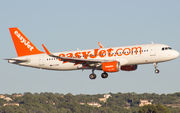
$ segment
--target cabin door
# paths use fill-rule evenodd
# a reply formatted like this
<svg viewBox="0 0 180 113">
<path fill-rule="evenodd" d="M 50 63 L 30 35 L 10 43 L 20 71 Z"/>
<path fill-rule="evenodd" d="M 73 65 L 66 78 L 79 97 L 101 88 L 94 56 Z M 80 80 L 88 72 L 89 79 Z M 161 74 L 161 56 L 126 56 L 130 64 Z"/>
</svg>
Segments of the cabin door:
<svg viewBox="0 0 180 113">
<path fill-rule="evenodd" d="M 155 46 L 156 45 L 152 44 L 150 46 L 150 56 L 156 56 Z"/>
</svg>

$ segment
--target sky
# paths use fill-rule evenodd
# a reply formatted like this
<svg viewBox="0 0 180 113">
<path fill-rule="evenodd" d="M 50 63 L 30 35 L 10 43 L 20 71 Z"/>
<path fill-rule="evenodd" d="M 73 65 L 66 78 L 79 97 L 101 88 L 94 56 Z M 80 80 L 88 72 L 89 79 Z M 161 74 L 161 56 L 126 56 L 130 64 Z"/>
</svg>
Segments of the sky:
<svg viewBox="0 0 180 113">
<path fill-rule="evenodd" d="M 180 92 L 180 68 L 180 58 L 170 61 L 158 64 L 159 74 L 155 74 L 154 64 L 138 65 L 138 70 L 129 72 L 121 71 L 114 73 L 109 73 L 108 79 L 102 79 L 101 76 L 102 71 L 95 71 L 98 77 L 94 80 L 90 80 L 89 77 L 91 70 L 61 71 L 54 71 L 38 69 L 9 64 L 4 58 L 13 58 L 17 56 L 8 28 L 13 27 L 18 27 L 40 51 L 44 51 L 41 44 L 44 44 L 52 52 L 68 51 L 80 49 L 80 50 L 87 49 L 99 48 L 97 41 L 100 42 L 105 47 L 123 46 L 141 44 L 148 44 L 152 42 L 157 43 L 166 44 L 170 46 L 174 49 L 180 52 L 180 13 L 179 0 L 153 0 L 149 1 L 141 0 L 93 0 L 89 1 L 79 0 L 70 0 L 66 1 L 54 0 L 33 0 L 29 1 L 15 0 L 7 0 L 9 1 L 2 0 L 0 3 L 0 53 L 1 51 L 0 60 L 0 94 L 8 94 L 29 92 L 34 93 L 49 92 L 66 94 L 71 92 L 73 95 L 82 94 L 95 94 L 116 93 L 120 92 L 125 93 L 131 92 L 142 93 L 153 93 L 164 94 Z"/>
</svg>

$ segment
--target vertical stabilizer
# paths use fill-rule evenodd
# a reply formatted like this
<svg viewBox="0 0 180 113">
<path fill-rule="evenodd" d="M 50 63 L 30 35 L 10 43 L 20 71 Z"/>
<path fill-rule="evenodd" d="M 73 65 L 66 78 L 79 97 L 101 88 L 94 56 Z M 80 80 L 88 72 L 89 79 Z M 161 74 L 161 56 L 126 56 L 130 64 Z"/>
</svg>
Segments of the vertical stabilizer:
<svg viewBox="0 0 180 113">
<path fill-rule="evenodd" d="M 16 27 L 12 28 L 9 28 L 11 36 L 12 36 L 12 41 L 13 39 L 14 44 L 18 57 L 23 56 L 38 54 L 44 53 L 40 51 L 31 43 L 31 41 Z"/>
</svg>

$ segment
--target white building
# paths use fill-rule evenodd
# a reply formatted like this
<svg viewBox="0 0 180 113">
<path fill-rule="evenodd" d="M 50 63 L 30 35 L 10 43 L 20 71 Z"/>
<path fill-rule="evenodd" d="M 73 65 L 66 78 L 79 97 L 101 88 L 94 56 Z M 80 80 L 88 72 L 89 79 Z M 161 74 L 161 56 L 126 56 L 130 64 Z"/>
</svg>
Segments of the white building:
<svg viewBox="0 0 180 113">
<path fill-rule="evenodd" d="M 147 100 L 142 100 L 140 99 L 139 107 L 140 106 L 145 106 L 143 105 L 153 104 Z"/>
<path fill-rule="evenodd" d="M 19 106 L 19 103 L 6 103 L 2 106 L 8 106 L 6 105 L 10 106 L 14 105 Z"/>
<path fill-rule="evenodd" d="M 14 101 L 9 97 L 5 97 L 4 100 L 7 100 L 9 102 L 10 101 Z"/>
<path fill-rule="evenodd" d="M 100 107 L 101 105 L 100 104 L 95 102 L 90 102 L 92 103 L 87 103 L 87 104 L 92 106 L 95 107 Z"/>
<path fill-rule="evenodd" d="M 104 97 L 104 98 L 108 99 L 109 97 L 113 97 L 109 94 L 105 94 Z"/>
</svg>

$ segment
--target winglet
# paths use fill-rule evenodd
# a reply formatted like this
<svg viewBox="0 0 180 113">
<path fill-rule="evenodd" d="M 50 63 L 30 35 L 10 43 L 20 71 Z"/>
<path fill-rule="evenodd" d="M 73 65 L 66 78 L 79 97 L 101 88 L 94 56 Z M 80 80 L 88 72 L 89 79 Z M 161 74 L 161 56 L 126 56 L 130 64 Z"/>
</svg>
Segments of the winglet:
<svg viewBox="0 0 180 113">
<path fill-rule="evenodd" d="M 100 48 L 104 48 L 103 47 L 99 41 L 98 43 L 100 47 Z"/>
<path fill-rule="evenodd" d="M 51 55 L 51 54 L 48 50 L 44 45 L 43 43 L 42 45 L 47 55 Z"/>
</svg>

